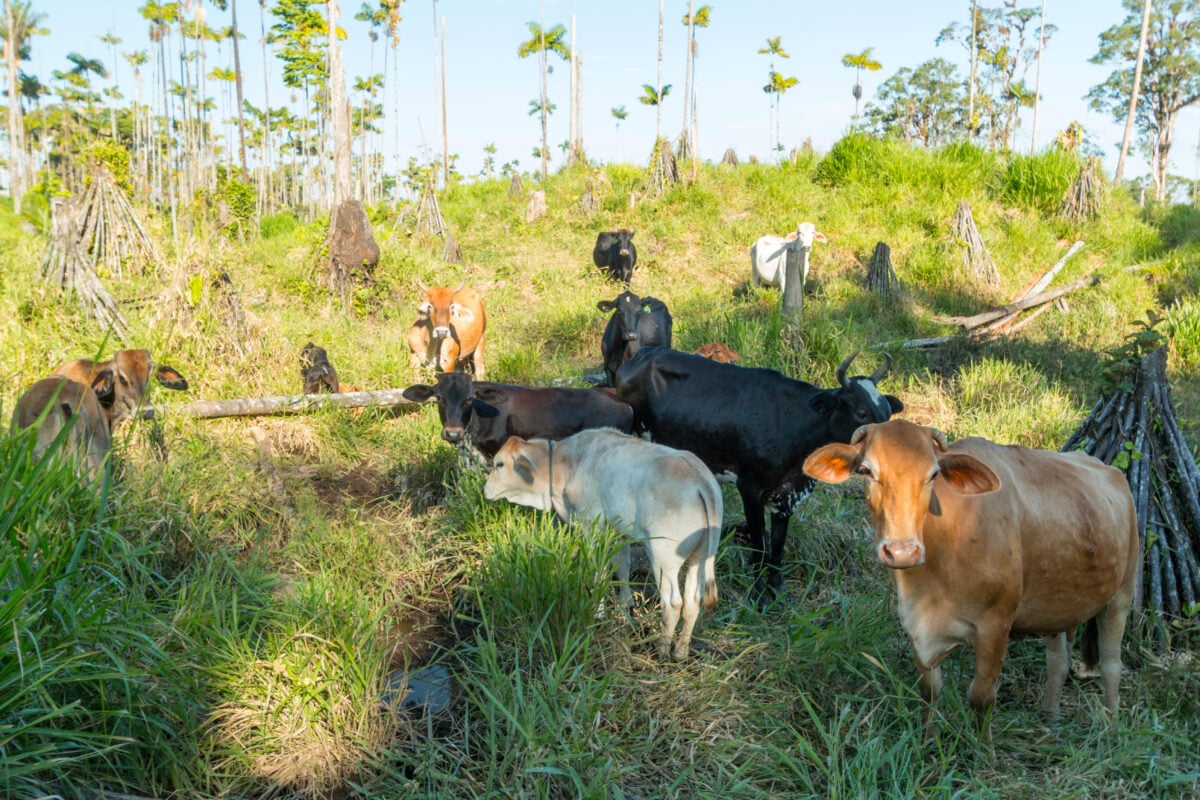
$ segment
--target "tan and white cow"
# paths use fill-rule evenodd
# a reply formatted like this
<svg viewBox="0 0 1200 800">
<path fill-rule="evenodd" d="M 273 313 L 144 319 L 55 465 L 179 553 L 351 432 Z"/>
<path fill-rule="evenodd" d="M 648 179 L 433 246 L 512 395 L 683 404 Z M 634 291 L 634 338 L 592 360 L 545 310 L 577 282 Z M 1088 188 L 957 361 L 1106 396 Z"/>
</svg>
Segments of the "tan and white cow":
<svg viewBox="0 0 1200 800">
<path fill-rule="evenodd" d="M 583 522 L 606 521 L 645 545 L 659 592 L 663 623 L 657 649 L 665 659 L 670 653 L 675 630 L 682 612 L 683 628 L 673 650 L 676 659 L 686 659 L 701 605 L 711 611 L 718 599 L 715 563 L 723 514 L 722 495 L 712 473 L 696 456 L 609 429 L 584 430 L 558 442 L 511 437 L 493 458 L 493 469 L 483 489 L 487 500 L 503 498 L 517 504 L 545 510 L 553 509 L 562 520 Z M 633 599 L 628 584 L 630 568 L 630 544 L 619 551 L 617 568 L 622 600 L 627 606 Z M 687 566 L 684 590 L 680 593 L 678 572 Z"/>
<path fill-rule="evenodd" d="M 411 353 L 411 361 L 414 367 L 428 367 L 440 372 L 454 372 L 459 364 L 470 362 L 475 379 L 481 379 L 485 376 L 484 353 L 486 316 L 482 298 L 476 290 L 461 283 L 458 287 L 428 286 L 418 281 L 424 297 L 418 307 L 418 317 L 409 330 L 407 340 Z"/>
<path fill-rule="evenodd" d="M 38 425 L 34 452 L 40 456 L 48 449 L 65 428 L 69 428 L 59 452 L 75 456 L 80 473 L 96 479 L 101 477 L 106 457 L 111 444 L 111 432 L 108 419 L 94 391 L 88 386 L 59 375 L 54 375 L 38 381 L 18 399 L 12 421 L 13 433 Z"/>
<path fill-rule="evenodd" d="M 106 415 L 110 430 L 119 422 L 133 418 L 146 401 L 151 375 L 165 388 L 180 391 L 188 389 L 187 380 L 172 367 L 154 362 L 149 351 L 144 349 L 117 350 L 109 360 L 97 363 L 89 359 L 77 359 L 59 366 L 52 374 L 63 376 L 93 389 Z"/>
<path fill-rule="evenodd" d="M 975 650 L 976 670 L 969 691 L 969 703 L 982 716 L 984 739 L 991 739 L 986 715 L 995 704 L 997 683 L 1010 636 L 1034 635 L 1046 638 L 1048 671 L 1043 708 L 1056 715 L 1069 665 L 1068 635 L 1087 622 L 1082 651 L 1089 666 L 1099 663 L 1106 707 L 1114 715 L 1117 710 L 1121 644 L 1140 560 L 1136 516 L 1130 491 L 1123 473 L 1082 452 L 1060 453 L 996 444 L 981 438 L 967 438 L 948 444 L 942 432 L 899 419 L 859 428 L 849 444 L 827 444 L 806 458 L 804 472 L 820 480 L 839 484 L 855 474 L 863 478 L 867 505 L 875 527 L 875 555 L 890 571 L 897 589 L 900 619 L 912 645 L 929 718 L 942 686 L 941 662 L 957 646 L 968 643 Z"/>
</svg>

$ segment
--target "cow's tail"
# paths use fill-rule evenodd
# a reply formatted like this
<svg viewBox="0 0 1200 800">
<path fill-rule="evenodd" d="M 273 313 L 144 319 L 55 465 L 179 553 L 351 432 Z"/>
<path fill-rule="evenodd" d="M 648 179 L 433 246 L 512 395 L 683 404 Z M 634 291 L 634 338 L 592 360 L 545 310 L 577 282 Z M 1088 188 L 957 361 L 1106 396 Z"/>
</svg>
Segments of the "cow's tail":
<svg viewBox="0 0 1200 800">
<path fill-rule="evenodd" d="M 1080 645 L 1085 668 L 1090 671 L 1097 670 L 1099 663 L 1099 629 L 1096 617 L 1093 617 L 1086 622 Z"/>
<path fill-rule="evenodd" d="M 716 576 L 715 562 L 721 536 L 721 528 L 723 517 L 723 503 L 720 488 L 713 483 L 708 488 L 708 492 L 700 491 L 701 501 L 705 511 L 707 526 L 707 546 L 702 571 L 703 605 L 706 610 L 711 612 L 718 602 L 718 586 Z M 713 499 L 710 503 L 706 493 Z"/>
</svg>

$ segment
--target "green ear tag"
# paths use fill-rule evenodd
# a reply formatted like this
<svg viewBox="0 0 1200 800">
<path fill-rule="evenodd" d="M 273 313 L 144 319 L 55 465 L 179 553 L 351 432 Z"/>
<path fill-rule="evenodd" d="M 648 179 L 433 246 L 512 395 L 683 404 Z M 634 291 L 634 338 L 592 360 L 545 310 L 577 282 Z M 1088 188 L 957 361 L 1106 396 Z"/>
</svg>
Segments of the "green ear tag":
<svg viewBox="0 0 1200 800">
<path fill-rule="evenodd" d="M 643 313 L 645 313 L 649 314 L 651 310 L 649 304 L 645 304 L 643 307 Z"/>
</svg>

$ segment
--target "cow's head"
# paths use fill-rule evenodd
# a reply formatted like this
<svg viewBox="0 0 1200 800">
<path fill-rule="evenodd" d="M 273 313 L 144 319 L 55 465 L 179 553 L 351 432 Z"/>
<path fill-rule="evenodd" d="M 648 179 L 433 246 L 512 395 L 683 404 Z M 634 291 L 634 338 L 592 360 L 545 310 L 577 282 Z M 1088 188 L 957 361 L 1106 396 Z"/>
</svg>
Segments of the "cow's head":
<svg viewBox="0 0 1200 800">
<path fill-rule="evenodd" d="M 308 342 L 301 351 L 300 362 L 302 375 L 307 373 L 308 370 L 317 365 L 328 364 L 327 351 L 311 342 Z"/>
<path fill-rule="evenodd" d="M 641 298 L 629 291 L 624 291 L 612 301 L 599 301 L 596 306 L 602 313 L 615 312 L 614 316 L 618 321 L 618 328 L 619 336 L 626 341 L 635 341 L 638 337 L 638 318 L 643 313 L 649 313 L 650 309 L 648 304 Z"/>
<path fill-rule="evenodd" d="M 484 487 L 484 495 L 487 500 L 506 499 L 513 503 L 548 511 L 552 506 L 548 465 L 551 444 L 543 440 L 527 440 L 514 436 L 508 439 L 492 459 L 492 470 Z"/>
<path fill-rule="evenodd" d="M 440 419 L 442 423 L 442 438 L 453 445 L 463 441 L 466 429 L 474 413 L 478 413 L 482 416 L 499 414 L 496 406 L 508 400 L 508 394 L 501 388 L 491 385 L 477 385 L 468 373 L 455 372 L 438 374 L 436 385 L 415 384 L 404 390 L 401 395 L 412 402 L 425 402 L 436 399 Z"/>
<path fill-rule="evenodd" d="M 898 419 L 882 424 L 867 425 L 855 432 L 849 444 L 830 444 L 818 449 L 807 458 L 803 467 L 805 474 L 822 481 L 839 484 L 855 474 L 863 478 L 866 499 L 876 530 L 875 555 L 883 565 L 904 570 L 925 563 L 924 524 L 929 515 L 940 516 L 943 512 L 936 493 L 943 490 L 968 495 L 988 493 L 1000 489 L 1000 480 L 986 464 L 965 453 L 949 453 L 945 436 L 939 430 Z"/>
<path fill-rule="evenodd" d="M 811 250 L 813 245 L 814 241 L 825 243 L 827 240 L 824 234 L 816 230 L 814 224 L 806 221 L 800 223 L 794 233 L 787 237 L 790 245 L 796 247 L 806 250 Z"/>
<path fill-rule="evenodd" d="M 847 370 L 859 351 L 855 351 L 844 359 L 837 368 L 836 375 L 839 384 L 837 388 L 821 391 L 814 395 L 810 402 L 811 408 L 827 419 L 827 431 L 834 441 L 848 442 L 852 434 L 862 425 L 885 422 L 894 414 L 903 410 L 903 403 L 897 396 L 880 394 L 877 385 L 891 368 L 891 356 L 885 353 L 883 363 L 869 376 L 857 376 L 847 377 Z"/>
<path fill-rule="evenodd" d="M 146 398 L 151 375 L 165 388 L 182 391 L 188 389 L 188 383 L 178 371 L 167 365 L 154 363 L 148 350 L 118 350 L 110 360 L 99 365 L 91 384 L 101 405 L 105 410 L 111 424 L 133 417 Z"/>
<path fill-rule="evenodd" d="M 631 241 L 634 235 L 634 231 L 629 229 L 621 229 L 614 232 L 614 236 L 618 247 L 618 255 L 622 258 L 628 258 L 631 254 Z"/>
<path fill-rule="evenodd" d="M 447 339 L 451 334 L 451 325 L 468 322 L 474 319 L 474 313 L 462 304 L 455 302 L 455 296 L 466 286 L 465 281 L 453 288 L 444 286 L 427 286 L 418 279 L 418 284 L 424 295 L 418 307 L 420 318 L 429 320 L 434 337 Z"/>
</svg>

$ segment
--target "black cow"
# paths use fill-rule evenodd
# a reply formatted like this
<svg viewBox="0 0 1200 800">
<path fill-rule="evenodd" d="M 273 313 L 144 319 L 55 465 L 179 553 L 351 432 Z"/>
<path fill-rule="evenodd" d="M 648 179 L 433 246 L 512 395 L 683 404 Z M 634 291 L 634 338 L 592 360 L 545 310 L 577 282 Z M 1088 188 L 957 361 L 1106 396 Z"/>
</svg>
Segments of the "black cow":
<svg viewBox="0 0 1200 800">
<path fill-rule="evenodd" d="M 628 287 L 637 258 L 637 252 L 632 240 L 635 231 L 626 229 L 599 233 L 593 252 L 593 261 L 597 267 L 608 270 L 614 280 L 621 280 Z"/>
<path fill-rule="evenodd" d="M 304 394 L 312 394 L 324 391 L 337 393 L 341 390 L 336 372 L 328 359 L 326 350 L 309 341 L 301 352 L 300 363 L 304 384 Z"/>
<path fill-rule="evenodd" d="M 585 429 L 611 427 L 626 433 L 632 432 L 633 410 L 610 389 L 580 388 L 533 388 L 473 380 L 469 373 L 439 373 L 436 385 L 415 384 L 405 389 L 401 395 L 416 403 L 436 399 L 443 427 L 442 436 L 445 441 L 477 451 L 489 463 L 510 436 L 559 440 Z"/>
<path fill-rule="evenodd" d="M 601 348 L 607 385 L 614 386 L 617 368 L 643 347 L 653 346 L 672 347 L 672 318 L 667 307 L 662 301 L 650 296 L 641 298 L 626 290 L 611 301 L 599 301 L 596 307 L 602 312 L 613 312 L 602 336 Z"/>
<path fill-rule="evenodd" d="M 616 371 L 617 394 L 634 408 L 636 426 L 649 432 L 655 442 L 696 453 L 715 474 L 734 473 L 744 509 L 754 561 L 755 584 L 752 593 L 757 602 L 766 601 L 782 585 L 781 568 L 788 523 L 796 507 L 810 492 L 814 483 L 801 469 L 807 456 L 825 444 L 850 441 L 853 432 L 863 424 L 883 422 L 904 407 L 897 397 L 880 394 L 876 386 L 891 366 L 890 355 L 870 377 L 846 377 L 846 371 L 858 351 L 844 359 L 837 369 L 838 389 L 823 389 L 767 369 L 742 367 L 663 348 L 644 348 Z M 769 555 L 765 540 L 764 507 L 771 512 L 771 538 Z"/>
</svg>

